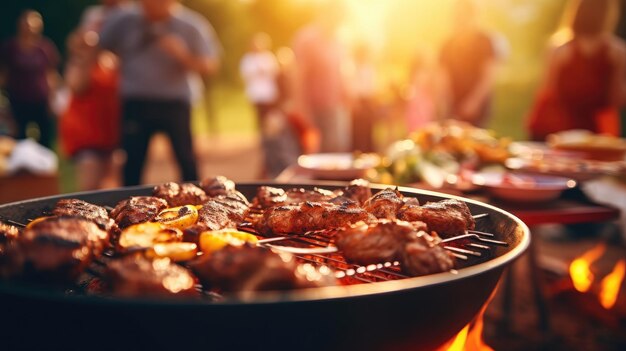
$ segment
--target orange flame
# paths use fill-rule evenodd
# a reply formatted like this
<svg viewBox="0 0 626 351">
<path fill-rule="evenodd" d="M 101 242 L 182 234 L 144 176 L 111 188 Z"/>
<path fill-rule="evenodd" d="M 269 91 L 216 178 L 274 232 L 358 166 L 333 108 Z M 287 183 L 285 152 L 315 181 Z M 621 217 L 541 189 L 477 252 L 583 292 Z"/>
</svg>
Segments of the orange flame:
<svg viewBox="0 0 626 351">
<path fill-rule="evenodd" d="M 451 345 L 444 350 L 448 351 L 464 351 L 469 329 L 470 328 L 470 324 L 468 323 L 456 336 Z"/>
<path fill-rule="evenodd" d="M 484 316 L 487 306 L 486 304 L 482 309 L 472 329 L 470 330 L 465 347 L 465 351 L 495 351 L 484 342 L 482 337 L 484 324 Z"/>
<path fill-rule="evenodd" d="M 621 259 L 614 267 L 612 272 L 605 277 L 601 282 L 601 287 L 599 295 L 599 300 L 602 306 L 606 309 L 611 309 L 615 304 L 620 291 L 620 288 L 626 272 L 626 260 Z"/>
<path fill-rule="evenodd" d="M 474 324 L 469 323 L 452 339 L 437 350 L 439 351 L 493 351 L 493 349 L 486 344 L 482 339 L 482 335 L 484 323 L 484 315 L 491 298 L 483 307 L 476 318 Z"/>
<path fill-rule="evenodd" d="M 594 280 L 594 275 L 590 270 L 590 265 L 595 261 L 602 256 L 606 248 L 605 244 L 601 243 L 574 260 L 570 265 L 569 270 L 572 281 L 575 289 L 580 292 L 587 292 L 590 288 Z"/>
</svg>

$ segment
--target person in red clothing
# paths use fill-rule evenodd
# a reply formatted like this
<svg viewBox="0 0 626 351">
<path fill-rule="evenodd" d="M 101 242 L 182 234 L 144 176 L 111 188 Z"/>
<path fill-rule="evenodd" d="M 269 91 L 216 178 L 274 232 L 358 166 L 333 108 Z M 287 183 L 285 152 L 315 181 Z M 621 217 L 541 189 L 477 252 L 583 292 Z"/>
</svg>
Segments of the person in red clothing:
<svg viewBox="0 0 626 351">
<path fill-rule="evenodd" d="M 65 71 L 65 81 L 71 93 L 69 104 L 62 116 L 59 125 L 60 142 L 63 152 L 72 158 L 76 169 L 76 178 L 79 191 L 94 190 L 117 185 L 115 179 L 115 167 L 114 156 L 120 140 L 120 122 L 119 75 L 117 57 L 109 51 L 101 51 L 95 50 L 99 38 L 98 31 L 107 15 L 126 2 L 119 0 L 105 0 L 102 5 L 87 9 L 79 27 L 68 39 L 67 44 L 70 58 Z"/>
<path fill-rule="evenodd" d="M 582 129 L 594 132 L 617 136 L 621 133 L 618 107 L 623 103 L 626 62 L 626 46 L 622 40 L 616 37 L 613 33 L 619 13 L 618 4 L 615 0 L 581 0 L 573 4 L 573 19 L 568 26 L 570 38 L 554 48 L 549 56 L 545 81 L 539 91 L 534 105 L 529 115 L 527 127 L 532 140 L 543 141 L 549 134 L 565 130 Z"/>
</svg>

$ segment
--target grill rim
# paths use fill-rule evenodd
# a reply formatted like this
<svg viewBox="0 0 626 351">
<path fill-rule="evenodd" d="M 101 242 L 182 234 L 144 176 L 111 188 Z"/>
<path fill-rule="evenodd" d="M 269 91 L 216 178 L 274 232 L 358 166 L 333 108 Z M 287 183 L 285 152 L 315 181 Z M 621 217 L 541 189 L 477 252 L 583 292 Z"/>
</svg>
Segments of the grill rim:
<svg viewBox="0 0 626 351">
<path fill-rule="evenodd" d="M 507 252 L 499 256 L 477 264 L 457 270 L 456 274 L 448 272 L 381 282 L 343 286 L 337 286 L 281 291 L 256 292 L 252 298 L 228 298 L 222 301 L 204 301 L 200 299 L 155 299 L 147 297 L 135 298 L 122 298 L 111 296 L 69 295 L 61 291 L 41 290 L 29 285 L 0 282 L 0 293 L 34 298 L 42 300 L 95 304 L 165 306 L 196 307 L 217 305 L 222 306 L 261 305 L 283 303 L 314 302 L 324 300 L 337 300 L 364 297 L 371 295 L 390 294 L 441 285 L 486 273 L 506 266 L 523 254 L 530 244 L 530 229 L 518 217 L 499 208 L 483 202 L 459 196 L 415 188 L 398 186 L 398 190 L 405 193 L 437 197 L 441 199 L 455 199 L 500 213 L 515 222 L 521 237 L 517 245 Z M 31 199 L 0 205 L 0 210 L 11 208 L 28 209 L 33 203 L 54 201 L 66 198 L 82 198 L 86 196 L 97 196 L 112 195 L 116 193 L 134 193 L 138 196 L 143 195 L 152 189 L 154 185 L 143 185 L 106 190 L 72 193 Z M 237 182 L 237 186 L 255 187 L 264 186 L 291 187 L 324 187 L 339 188 L 344 187 L 349 183 L 323 181 L 291 183 L 267 182 Z M 392 186 L 381 184 L 370 184 L 371 190 L 381 190 Z"/>
</svg>

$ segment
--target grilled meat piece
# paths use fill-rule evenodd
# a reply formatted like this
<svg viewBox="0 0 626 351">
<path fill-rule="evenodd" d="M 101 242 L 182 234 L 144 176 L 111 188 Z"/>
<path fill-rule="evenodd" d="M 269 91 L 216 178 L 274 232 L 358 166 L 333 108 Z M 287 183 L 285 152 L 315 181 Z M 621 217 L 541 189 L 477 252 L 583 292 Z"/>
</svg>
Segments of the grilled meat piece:
<svg viewBox="0 0 626 351">
<path fill-rule="evenodd" d="M 157 197 L 147 196 L 136 196 L 122 201 L 112 210 L 110 215 L 115 221 L 120 228 L 125 228 L 131 225 L 151 221 L 163 210 L 168 207 L 167 202 L 163 199 Z"/>
<path fill-rule="evenodd" d="M 201 189 L 205 192 L 208 197 L 213 197 L 223 195 L 227 195 L 235 191 L 235 183 L 227 178 L 223 176 L 217 176 L 213 178 L 209 178 L 202 180 L 199 185 Z"/>
<path fill-rule="evenodd" d="M 78 217 L 50 217 L 35 223 L 24 231 L 18 240 L 26 271 L 31 270 L 36 274 L 40 273 L 52 278 L 73 279 L 77 277 L 91 261 L 95 257 L 99 256 L 109 239 L 109 234 L 97 226 L 94 222 Z"/>
<path fill-rule="evenodd" d="M 263 208 L 267 208 L 275 206 L 298 204 L 309 201 L 310 202 L 326 202 L 336 197 L 338 195 L 330 191 L 319 188 L 315 188 L 312 190 L 306 190 L 302 188 L 294 188 L 286 191 L 282 189 L 266 186 L 262 186 L 258 188 L 254 203 Z"/>
<path fill-rule="evenodd" d="M 155 186 L 153 192 L 153 196 L 165 199 L 170 207 L 174 207 L 186 205 L 199 205 L 207 200 L 207 195 L 202 189 L 190 183 L 179 184 L 174 182 L 168 182 Z"/>
<path fill-rule="evenodd" d="M 404 244 L 400 259 L 403 271 L 412 276 L 419 276 L 449 271 L 454 268 L 455 263 L 453 255 L 438 244 L 441 240 L 426 233 L 422 231 L 413 235 L 412 240 Z"/>
<path fill-rule="evenodd" d="M 397 190 L 391 188 L 387 188 L 379 192 L 367 200 L 364 205 L 364 209 L 376 217 L 376 218 L 394 220 L 397 214 L 404 204 L 403 195 Z"/>
<path fill-rule="evenodd" d="M 341 228 L 360 221 L 370 222 L 375 221 L 374 217 L 354 203 L 351 204 L 347 203 L 340 205 L 327 202 L 307 202 L 299 204 L 273 207 L 266 210 L 263 215 L 256 224 L 257 230 L 262 233 L 268 234 L 303 234 L 309 231 Z"/>
<path fill-rule="evenodd" d="M 161 298 L 182 297 L 192 297 L 199 296 L 199 292 L 194 288 L 195 280 L 193 275 L 185 268 L 173 263 L 167 258 L 149 259 L 141 255 L 131 255 L 110 262 L 106 271 L 106 280 L 111 292 L 117 296 L 128 297 L 157 297 Z"/>
<path fill-rule="evenodd" d="M 238 292 L 246 296 L 246 292 L 273 290 L 283 290 L 330 285 L 335 283 L 334 276 L 330 275 L 330 270 L 318 270 L 311 266 L 298 266 L 292 256 L 288 254 L 277 254 L 263 248 L 246 245 L 242 246 L 228 246 L 213 253 L 209 256 L 200 258 L 190 263 L 190 267 L 206 288 L 227 292 Z"/>
<path fill-rule="evenodd" d="M 450 237 L 463 234 L 468 230 L 475 229 L 475 222 L 468 207 L 465 202 L 454 199 L 448 199 L 437 202 L 429 202 L 422 206 L 417 206 L 409 204 L 404 207 L 399 211 L 398 218 L 407 221 L 421 221 L 427 223 L 429 231 L 434 231 L 443 237 Z"/>
<path fill-rule="evenodd" d="M 0 222 L 0 245 L 13 241 L 18 238 L 19 234 L 20 234 L 20 230 L 18 227 Z"/>
<path fill-rule="evenodd" d="M 361 223 L 336 233 L 336 244 L 348 261 L 364 265 L 400 260 L 403 271 L 410 275 L 415 276 L 447 271 L 454 267 L 453 257 L 439 245 L 440 239 L 435 236 L 430 236 L 424 230 L 427 226 L 421 222 L 410 223 L 402 221 L 393 221 L 383 220 L 378 223 L 370 225 Z"/>
<path fill-rule="evenodd" d="M 108 231 L 114 229 L 115 221 L 109 217 L 108 211 L 104 208 L 78 199 L 63 199 L 58 201 L 53 210 L 52 209 L 52 214 L 59 217 L 63 216 L 78 217 L 84 218 L 94 222 L 103 230 Z"/>
<path fill-rule="evenodd" d="M 369 188 L 370 183 L 366 180 L 362 179 L 356 179 L 351 181 L 349 185 L 342 191 L 341 197 L 346 198 L 355 202 L 362 206 L 372 197 L 372 193 L 370 187 Z"/>
<path fill-rule="evenodd" d="M 249 210 L 249 204 L 243 195 L 237 191 L 232 193 L 211 198 L 203 204 L 201 209 L 198 212 L 199 216 L 198 220 L 198 224 L 206 227 L 211 230 L 217 230 L 227 228 L 234 228 L 244 220 Z"/>
<path fill-rule="evenodd" d="M 257 193 L 253 201 L 254 204 L 263 208 L 267 208 L 284 204 L 287 199 L 286 193 L 283 189 L 267 186 L 261 186 L 257 188 Z"/>
<path fill-rule="evenodd" d="M 18 227 L 0 222 L 0 277 L 9 277 L 15 275 L 15 273 L 20 271 L 22 263 L 22 257 L 18 247 L 17 246 L 17 240 L 21 233 Z"/>
</svg>

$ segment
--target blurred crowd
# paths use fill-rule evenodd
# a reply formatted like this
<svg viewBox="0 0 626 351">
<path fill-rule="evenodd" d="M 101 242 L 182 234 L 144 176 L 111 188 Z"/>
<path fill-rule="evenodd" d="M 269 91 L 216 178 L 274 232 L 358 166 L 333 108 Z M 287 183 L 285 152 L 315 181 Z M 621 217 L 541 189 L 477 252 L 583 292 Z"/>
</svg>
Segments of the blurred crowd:
<svg viewBox="0 0 626 351">
<path fill-rule="evenodd" d="M 0 128 L 0 133 L 23 139 L 29 136 L 51 149 L 54 134 L 58 135 L 59 150 L 74 163 L 79 190 L 88 190 L 111 186 L 117 162 L 123 162 L 123 185 L 140 184 L 150 140 L 155 133 L 164 133 L 169 137 L 183 180 L 196 180 L 198 176 L 190 123 L 193 102 L 203 95 L 202 78 L 219 72 L 223 47 L 209 22 L 201 15 L 187 8 L 176 0 L 102 0 L 101 4 L 86 9 L 77 28 L 67 38 L 64 63 L 58 50 L 43 34 L 44 22 L 41 13 L 28 9 L 18 18 L 16 35 L 2 45 L 0 53 L 1 83 L 10 104 L 12 126 Z M 486 128 L 492 111 L 493 88 L 500 64 L 506 60 L 511 49 L 505 36 L 484 29 L 478 19 L 479 5 L 473 0 L 458 0 L 455 5 L 450 33 L 437 52 L 418 47 L 407 77 L 406 90 L 385 86 L 380 83 L 376 51 L 366 42 L 348 46 L 337 35 L 346 11 L 338 2 L 320 3 L 317 16 L 296 33 L 289 47 L 272 48 L 272 39 L 267 33 L 256 33 L 250 40 L 249 49 L 240 60 L 240 72 L 248 99 L 255 109 L 265 162 L 259 177 L 273 178 L 304 153 L 329 152 L 373 152 L 381 148 L 375 135 L 399 128 L 407 132 L 416 131 L 433 121 L 456 119 Z M 524 127 L 532 140 L 543 140 L 551 133 L 571 129 L 582 129 L 619 136 L 621 132 L 619 111 L 626 95 L 625 83 L 626 45 L 615 33 L 620 11 L 617 0 L 571 0 L 564 15 L 564 24 L 549 43 L 544 80 L 538 90 Z M 395 113 L 389 113 L 379 99 L 384 94 L 396 96 Z M 59 117 L 55 124 L 52 115 Z"/>
</svg>

